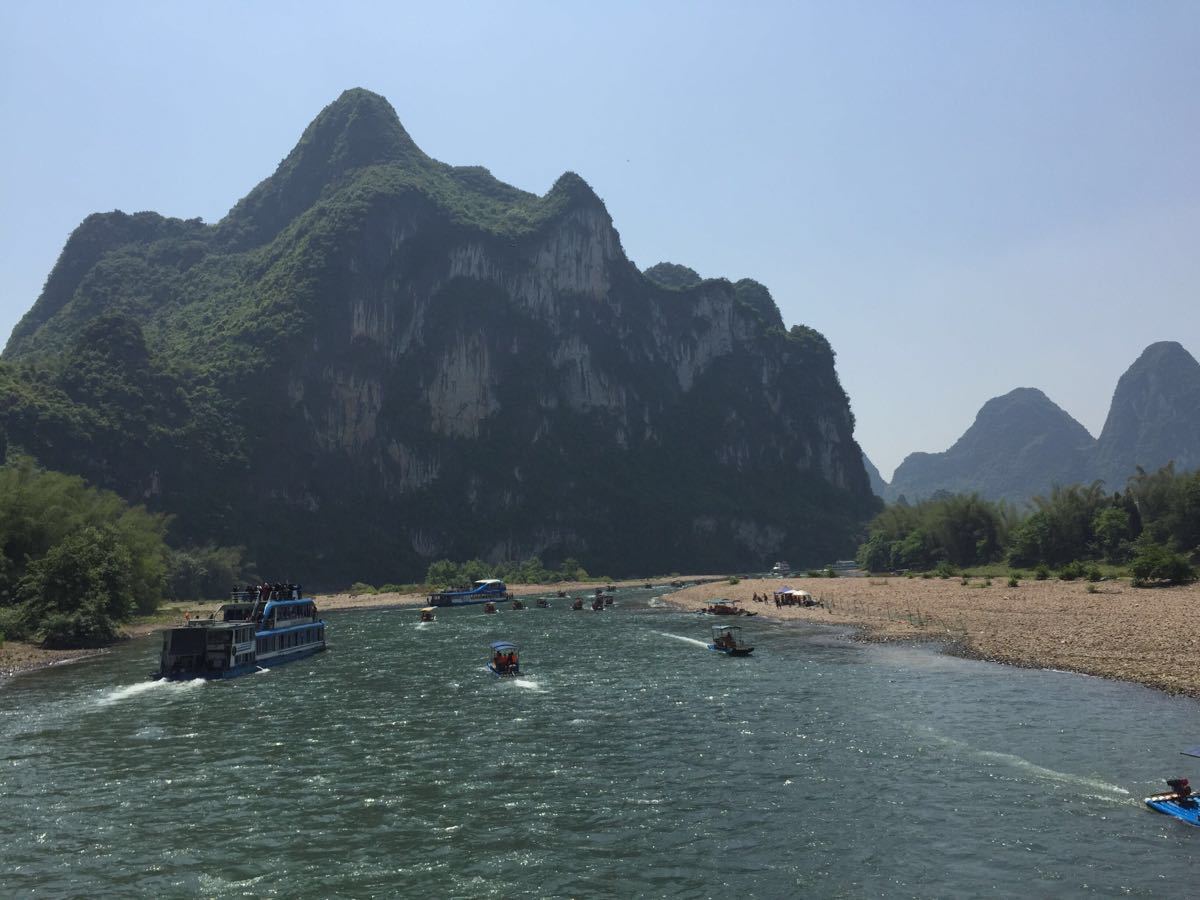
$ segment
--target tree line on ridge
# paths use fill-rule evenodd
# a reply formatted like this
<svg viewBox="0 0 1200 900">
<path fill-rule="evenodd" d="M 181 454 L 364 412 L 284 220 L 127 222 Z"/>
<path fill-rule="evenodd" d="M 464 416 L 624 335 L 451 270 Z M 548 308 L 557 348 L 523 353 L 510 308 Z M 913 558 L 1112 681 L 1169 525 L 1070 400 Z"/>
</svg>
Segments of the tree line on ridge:
<svg viewBox="0 0 1200 900">
<path fill-rule="evenodd" d="M 1043 567 L 1060 569 L 1089 561 L 1127 567 L 1136 585 L 1189 583 L 1197 577 L 1190 560 L 1200 554 L 1200 471 L 1178 474 L 1170 464 L 1152 473 L 1139 469 L 1122 491 L 1107 494 L 1100 480 L 1088 485 L 1055 486 L 1048 496 L 1034 498 L 1032 512 L 1024 514 L 1005 502 L 988 501 L 975 494 L 940 494 L 914 505 L 901 501 L 888 506 L 869 523 L 867 540 L 860 546 L 857 557 L 862 568 L 875 572 L 980 566 L 1002 562 L 1014 567 Z"/>
</svg>

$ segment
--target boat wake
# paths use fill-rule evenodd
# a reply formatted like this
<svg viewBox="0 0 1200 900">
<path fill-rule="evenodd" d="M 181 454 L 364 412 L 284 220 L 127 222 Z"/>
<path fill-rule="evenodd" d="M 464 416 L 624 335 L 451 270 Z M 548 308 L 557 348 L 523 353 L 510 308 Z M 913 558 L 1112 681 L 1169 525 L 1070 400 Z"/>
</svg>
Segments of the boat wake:
<svg viewBox="0 0 1200 900">
<path fill-rule="evenodd" d="M 505 679 L 507 683 L 519 688 L 537 693 L 548 693 L 547 689 L 542 686 L 532 679 L 520 677 Z"/>
<path fill-rule="evenodd" d="M 169 681 L 164 678 L 152 681 L 141 682 L 105 691 L 98 699 L 96 705 L 103 707 L 134 698 L 146 693 L 167 691 L 171 693 L 179 693 L 192 690 L 205 684 L 203 679 L 196 679 L 185 681 Z"/>
<path fill-rule="evenodd" d="M 705 641 L 700 640 L 685 636 L 662 632 L 654 632 L 657 634 L 668 637 L 707 649 L 708 645 Z"/>
<path fill-rule="evenodd" d="M 1120 786 L 1097 779 L 1051 769 L 1032 762 L 1017 755 L 998 751 L 984 750 L 958 740 L 930 731 L 932 737 L 947 746 L 969 754 L 980 760 L 1005 765 L 1041 780 L 1085 788 L 1098 792 L 1098 798 L 1113 801 L 1124 802 L 1123 798 L 1130 797 L 1129 792 Z"/>
</svg>

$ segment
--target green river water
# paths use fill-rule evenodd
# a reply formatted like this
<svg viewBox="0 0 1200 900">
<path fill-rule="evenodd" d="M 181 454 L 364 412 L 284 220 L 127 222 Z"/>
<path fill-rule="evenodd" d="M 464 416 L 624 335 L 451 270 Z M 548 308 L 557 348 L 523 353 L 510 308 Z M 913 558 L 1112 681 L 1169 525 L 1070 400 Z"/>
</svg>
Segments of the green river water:
<svg viewBox="0 0 1200 900">
<path fill-rule="evenodd" d="M 951 658 L 930 647 L 858 645 L 822 629 L 743 620 L 753 657 L 732 660 L 706 649 L 710 620 L 665 607 L 655 591 L 621 591 L 606 612 L 571 611 L 566 603 L 488 616 L 478 607 L 439 611 L 438 622 L 420 625 L 413 609 L 329 613 L 329 652 L 221 684 L 149 682 L 158 654 L 158 638 L 131 642 L 97 659 L 0 682 L 0 896 L 157 897 L 716 897 L 1193 897 L 1200 831 L 1144 809 L 1140 801 L 1170 775 L 1200 776 L 1200 761 L 1178 756 L 1181 746 L 1200 743 L 1200 704 L 1129 685 L 1063 673 L 1009 668 Z M 499 681 L 484 669 L 487 643 L 498 638 L 519 643 L 525 677 Z"/>
</svg>

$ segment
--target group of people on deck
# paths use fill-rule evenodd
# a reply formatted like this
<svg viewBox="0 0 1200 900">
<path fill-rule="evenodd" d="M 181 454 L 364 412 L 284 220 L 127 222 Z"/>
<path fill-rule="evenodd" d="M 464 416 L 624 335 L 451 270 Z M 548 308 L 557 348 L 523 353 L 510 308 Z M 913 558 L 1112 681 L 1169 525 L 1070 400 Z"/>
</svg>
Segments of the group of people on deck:
<svg viewBox="0 0 1200 900">
<path fill-rule="evenodd" d="M 302 585 L 289 583 L 263 583 L 256 585 L 248 585 L 243 588 L 235 585 L 231 593 L 231 598 L 235 601 L 247 602 L 258 600 L 264 601 L 290 599 L 302 599 Z"/>
<path fill-rule="evenodd" d="M 515 652 L 509 652 L 506 654 L 501 652 L 495 654 L 493 661 L 493 665 L 498 674 L 514 674 L 519 672 L 519 664 L 517 656 Z"/>
</svg>

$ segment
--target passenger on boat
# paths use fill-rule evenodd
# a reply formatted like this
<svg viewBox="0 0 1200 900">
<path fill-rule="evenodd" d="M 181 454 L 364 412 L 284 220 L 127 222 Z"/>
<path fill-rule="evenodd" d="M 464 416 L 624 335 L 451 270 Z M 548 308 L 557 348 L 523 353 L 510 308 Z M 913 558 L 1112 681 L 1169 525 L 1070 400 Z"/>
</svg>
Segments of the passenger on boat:
<svg viewBox="0 0 1200 900">
<path fill-rule="evenodd" d="M 1194 802 L 1194 793 L 1190 786 L 1189 779 L 1185 778 L 1179 778 L 1175 779 L 1168 779 L 1167 784 L 1175 794 L 1175 799 L 1182 801 L 1187 800 Z"/>
</svg>

